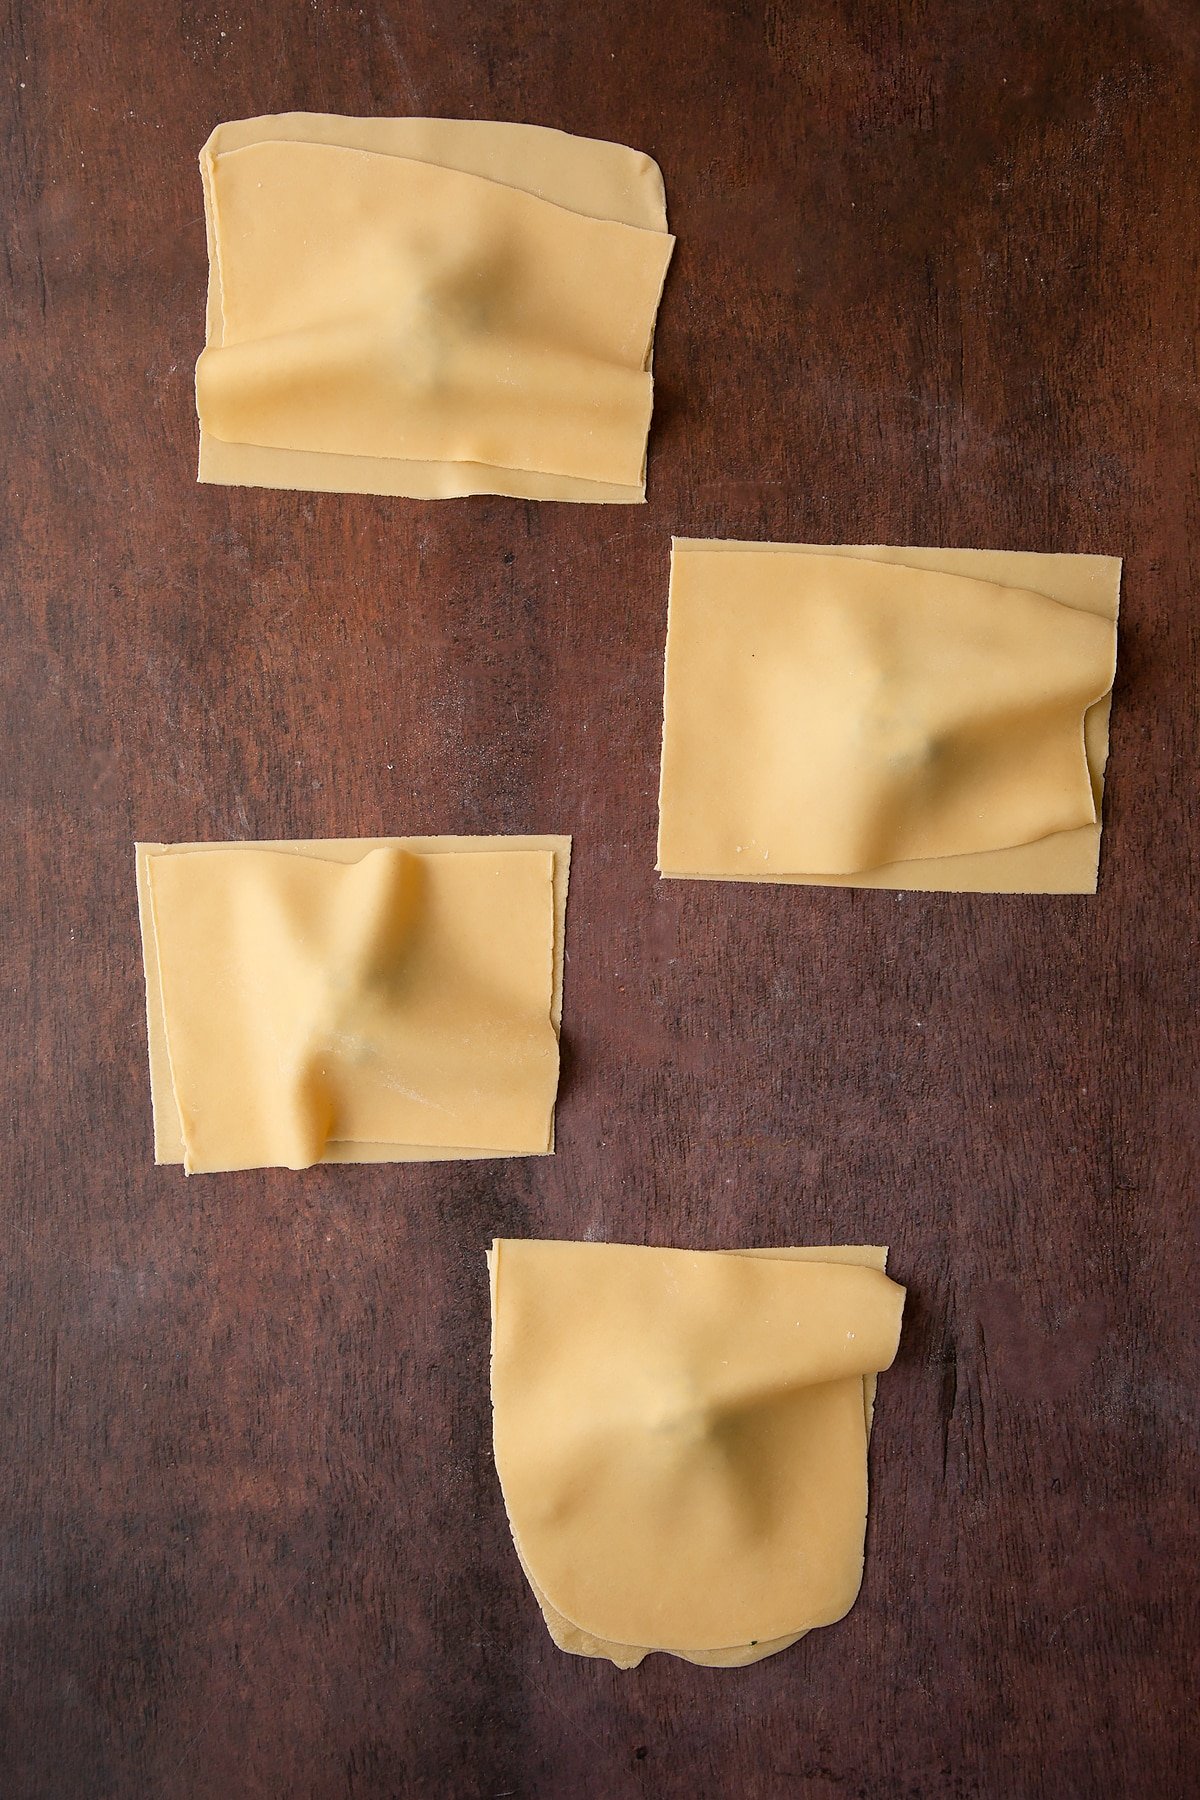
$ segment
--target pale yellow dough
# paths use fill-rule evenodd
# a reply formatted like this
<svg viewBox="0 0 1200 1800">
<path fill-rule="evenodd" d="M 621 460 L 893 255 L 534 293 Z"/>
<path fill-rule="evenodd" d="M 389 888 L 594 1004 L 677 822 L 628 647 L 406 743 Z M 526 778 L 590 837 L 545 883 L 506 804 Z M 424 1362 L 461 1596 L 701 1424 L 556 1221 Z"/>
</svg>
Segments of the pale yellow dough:
<svg viewBox="0 0 1200 1800">
<path fill-rule="evenodd" d="M 569 839 L 446 838 L 138 846 L 137 860 L 157 1162 L 182 1162 L 188 1172 L 276 1165 L 302 1168 L 318 1161 L 414 1160 L 547 1153 L 553 1148 Z"/>
<path fill-rule="evenodd" d="M 197 370 L 201 480 L 436 497 L 481 492 L 600 502 L 641 501 L 651 394 L 649 367 L 655 314 L 670 251 L 660 173 L 650 159 L 626 149 L 535 127 L 474 121 L 344 119 L 291 113 L 218 126 L 201 155 L 210 256 L 207 346 Z"/>
<path fill-rule="evenodd" d="M 1092 892 L 1096 883 L 1109 703 L 1114 670 L 1120 561 L 1102 557 L 675 540 L 666 661 L 658 867 L 667 876 L 989 891 Z"/>
<path fill-rule="evenodd" d="M 785 1648 L 804 1632 L 845 1616 L 861 1583 L 867 1502 L 867 1449 L 877 1372 L 889 1366 L 896 1352 L 905 1291 L 884 1275 L 885 1250 L 849 1247 L 718 1253 L 498 1239 L 490 1254 L 493 1329 L 492 1382 L 495 1457 L 516 1549 L 556 1644 L 630 1668 L 654 1649 L 715 1666 L 738 1666 Z"/>
</svg>

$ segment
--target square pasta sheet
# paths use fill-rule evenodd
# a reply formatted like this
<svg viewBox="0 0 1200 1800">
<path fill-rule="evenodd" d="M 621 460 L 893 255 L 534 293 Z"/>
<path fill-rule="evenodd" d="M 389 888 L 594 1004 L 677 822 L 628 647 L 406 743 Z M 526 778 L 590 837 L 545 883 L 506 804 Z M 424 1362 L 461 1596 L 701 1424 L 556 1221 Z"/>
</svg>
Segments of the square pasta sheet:
<svg viewBox="0 0 1200 1800">
<path fill-rule="evenodd" d="M 395 1161 L 547 1154 L 553 1146 L 570 839 L 561 837 L 449 837 L 137 846 L 137 881 L 144 961 L 156 1162 L 183 1164 L 187 1172 L 352 1161 Z"/>
<path fill-rule="evenodd" d="M 858 546 L 783 545 L 679 539 L 673 546 L 666 658 L 658 866 L 664 876 L 895 888 L 1054 893 L 1095 892 L 1120 578 L 1120 559 L 1092 556 Z"/>
<path fill-rule="evenodd" d="M 661 174 L 653 160 L 631 149 L 529 125 L 431 119 L 359 119 L 297 112 L 218 125 L 201 153 L 210 266 L 205 348 L 197 367 L 201 481 L 433 498 L 491 492 L 534 499 L 629 503 L 645 499 L 645 458 L 652 402 L 651 354 L 656 313 L 671 252 Z"/>
</svg>

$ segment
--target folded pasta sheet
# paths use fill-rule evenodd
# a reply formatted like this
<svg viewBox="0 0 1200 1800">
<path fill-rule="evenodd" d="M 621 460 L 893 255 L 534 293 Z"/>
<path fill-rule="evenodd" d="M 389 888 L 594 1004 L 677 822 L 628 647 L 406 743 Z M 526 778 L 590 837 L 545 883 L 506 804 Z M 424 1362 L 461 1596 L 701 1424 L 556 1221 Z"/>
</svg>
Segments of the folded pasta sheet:
<svg viewBox="0 0 1200 1800">
<path fill-rule="evenodd" d="M 690 1252 L 604 1244 L 498 1240 L 491 1249 L 493 1450 L 519 1559 L 559 1648 L 631 1667 L 654 1649 L 713 1666 L 745 1665 L 786 1647 L 807 1630 L 839 1620 L 851 1608 L 861 1584 L 867 1507 L 867 1448 L 878 1372 L 890 1366 L 897 1349 L 905 1290 L 885 1276 L 883 1249 L 846 1247 L 747 1252 Z"/>
<path fill-rule="evenodd" d="M 652 401 L 651 353 L 656 312 L 674 240 L 667 232 L 662 177 L 652 159 L 626 148 L 527 125 L 425 119 L 359 119 L 292 113 L 220 125 L 201 155 L 210 260 L 206 345 L 197 367 L 201 481 L 433 497 L 491 492 L 529 498 L 633 503 L 645 498 L 645 459 Z"/>
<path fill-rule="evenodd" d="M 666 659 L 658 867 L 667 876 L 926 889 L 1028 892 L 1094 892 L 1096 884 L 1120 575 L 1119 559 L 1091 556 L 676 540 L 673 549 Z"/>
<path fill-rule="evenodd" d="M 300 1169 L 322 1161 L 393 1161 L 542 1154 L 552 1151 L 570 839 L 552 838 L 403 838 L 264 843 L 138 845 L 137 870 L 145 975 L 156 1162 L 182 1163 L 187 1173 L 278 1165 Z"/>
</svg>

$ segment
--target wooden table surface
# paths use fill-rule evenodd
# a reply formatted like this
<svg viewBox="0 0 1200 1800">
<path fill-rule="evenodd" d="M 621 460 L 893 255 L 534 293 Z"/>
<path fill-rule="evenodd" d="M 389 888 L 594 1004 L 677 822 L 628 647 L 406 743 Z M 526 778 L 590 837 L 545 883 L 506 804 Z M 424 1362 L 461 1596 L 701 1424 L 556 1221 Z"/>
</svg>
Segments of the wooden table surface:
<svg viewBox="0 0 1200 1800">
<path fill-rule="evenodd" d="M 1176 1796 L 1197 1794 L 1196 754 L 1200 16 L 1190 0 L 689 2 L 159 5 L 16 0 L 6 23 L 9 329 L 0 352 L 8 450 L 3 524 L 5 1189 L 0 1218 L 0 1792 L 9 1800 L 430 1796 L 452 1800 Z M 201 344 L 205 253 L 196 151 L 218 119 L 289 108 L 521 118 L 637 145 L 661 160 L 678 244 L 660 320 L 648 507 L 600 510 L 483 499 L 435 503 L 196 487 L 192 366 Z M 1101 891 L 1094 901 L 659 883 L 652 867 L 669 534 L 1120 552 L 1127 558 Z M 514 1558 L 490 1457 L 484 1246 L 496 1232 L 702 1245 L 887 1240 L 910 1295 L 900 1361 L 881 1385 L 866 1583 L 847 1621 L 744 1673 L 705 1672 L 659 1656 L 631 1674 L 555 1651 Z M 152 1167 L 133 840 L 550 830 L 574 833 L 559 1150 L 554 1160 L 198 1177 Z"/>
</svg>

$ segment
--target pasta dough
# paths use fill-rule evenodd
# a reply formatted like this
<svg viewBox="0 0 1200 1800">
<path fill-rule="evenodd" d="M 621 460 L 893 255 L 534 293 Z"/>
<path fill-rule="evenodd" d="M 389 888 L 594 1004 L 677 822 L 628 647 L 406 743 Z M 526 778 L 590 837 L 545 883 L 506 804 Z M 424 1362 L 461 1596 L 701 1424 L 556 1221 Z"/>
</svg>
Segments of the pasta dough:
<svg viewBox="0 0 1200 1800">
<path fill-rule="evenodd" d="M 569 839 L 345 839 L 281 844 L 138 846 L 138 867 L 157 1162 L 182 1162 L 188 1171 L 340 1161 L 547 1153 L 553 1146 Z"/>
<path fill-rule="evenodd" d="M 431 496 L 492 491 L 531 497 L 627 502 L 644 498 L 644 459 L 650 407 L 649 363 L 655 313 L 673 241 L 666 232 L 661 177 L 652 161 L 629 150 L 527 126 L 439 120 L 360 120 L 293 114 L 218 126 L 201 156 L 211 263 L 206 348 L 197 370 L 201 479 Z"/>
<path fill-rule="evenodd" d="M 852 1606 L 861 1581 L 866 1512 L 866 1453 L 877 1371 L 889 1366 L 896 1352 L 904 1291 L 882 1273 L 886 1251 L 847 1248 L 735 1253 L 691 1252 L 612 1245 L 499 1240 L 490 1254 L 493 1328 L 492 1385 L 496 1463 L 517 1551 L 556 1642 L 564 1649 L 632 1666 L 653 1648 L 714 1665 L 737 1665 L 780 1650 L 807 1629 L 837 1620 Z"/>
<path fill-rule="evenodd" d="M 1063 892 L 1095 890 L 1120 564 L 1116 559 L 846 546 L 764 545 L 678 540 L 674 546 L 666 666 L 658 867 L 664 875 L 901 887 Z"/>
</svg>

